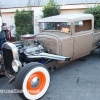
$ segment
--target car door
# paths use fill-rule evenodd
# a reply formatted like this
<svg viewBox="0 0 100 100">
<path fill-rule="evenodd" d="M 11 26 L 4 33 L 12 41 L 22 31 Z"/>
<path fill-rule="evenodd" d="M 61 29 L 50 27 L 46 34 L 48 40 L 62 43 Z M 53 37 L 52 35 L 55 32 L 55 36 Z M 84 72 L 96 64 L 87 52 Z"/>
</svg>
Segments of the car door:
<svg viewBox="0 0 100 100">
<path fill-rule="evenodd" d="M 77 22 L 75 22 L 75 27 L 74 42 L 74 50 L 73 59 L 76 59 L 84 56 L 90 54 L 92 47 L 93 33 L 92 35 L 93 30 L 92 29 L 92 20 L 86 20 L 82 21 L 83 25 L 82 26 L 78 25 L 77 26 Z"/>
</svg>

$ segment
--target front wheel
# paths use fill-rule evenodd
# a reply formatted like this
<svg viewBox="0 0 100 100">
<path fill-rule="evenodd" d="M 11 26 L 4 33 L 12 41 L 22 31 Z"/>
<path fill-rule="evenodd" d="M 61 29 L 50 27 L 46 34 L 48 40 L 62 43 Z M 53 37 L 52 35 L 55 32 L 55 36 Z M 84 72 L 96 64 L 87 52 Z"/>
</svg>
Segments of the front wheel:
<svg viewBox="0 0 100 100">
<path fill-rule="evenodd" d="M 30 63 L 26 65 L 18 72 L 15 82 L 15 85 L 16 89 L 24 91 L 22 93 L 18 93 L 20 97 L 24 100 L 36 100 L 42 97 L 46 92 L 49 86 L 50 80 L 50 76 L 48 71 L 45 67 L 45 66 L 39 63 Z"/>
</svg>

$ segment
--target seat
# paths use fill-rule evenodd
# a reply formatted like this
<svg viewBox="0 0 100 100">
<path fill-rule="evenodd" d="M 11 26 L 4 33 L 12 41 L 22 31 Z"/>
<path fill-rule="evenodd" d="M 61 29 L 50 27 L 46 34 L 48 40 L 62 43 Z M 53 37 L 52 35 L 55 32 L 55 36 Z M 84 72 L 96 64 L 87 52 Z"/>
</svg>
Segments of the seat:
<svg viewBox="0 0 100 100">
<path fill-rule="evenodd" d="M 70 28 L 69 30 L 69 28 L 62 27 L 61 32 L 64 32 L 69 33 Z"/>
</svg>

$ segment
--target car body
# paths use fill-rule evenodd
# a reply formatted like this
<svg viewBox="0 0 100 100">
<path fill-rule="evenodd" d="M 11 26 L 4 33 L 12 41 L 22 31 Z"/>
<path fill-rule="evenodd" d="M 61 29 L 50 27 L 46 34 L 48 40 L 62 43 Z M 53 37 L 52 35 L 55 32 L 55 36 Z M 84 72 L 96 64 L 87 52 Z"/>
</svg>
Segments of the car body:
<svg viewBox="0 0 100 100">
<path fill-rule="evenodd" d="M 23 93 L 19 93 L 19 96 L 23 99 L 35 100 L 41 98 L 46 92 L 49 86 L 50 81 L 50 77 L 48 69 L 51 70 L 60 67 L 65 64 L 81 57 L 85 56 L 89 54 L 94 50 L 98 48 L 99 48 L 100 34 L 100 32 L 94 32 L 94 19 L 93 15 L 89 14 L 64 14 L 66 15 L 61 15 L 53 16 L 41 19 L 38 21 L 39 25 L 39 33 L 36 35 L 27 35 L 21 36 L 22 41 L 12 42 L 14 43 L 7 42 L 3 44 L 2 49 L 2 55 L 0 55 L 1 68 L 0 72 L 2 73 L 0 74 L 5 74 L 10 79 L 9 83 L 15 80 L 16 85 L 14 86 L 19 90 L 23 90 Z"/>
<path fill-rule="evenodd" d="M 94 49 L 98 48 L 98 44 L 100 40 L 100 32 L 98 31 L 99 32 L 94 32 L 94 16 L 90 14 L 64 14 L 66 15 L 61 15 L 45 18 L 38 21 L 40 24 L 40 34 L 37 35 L 37 38 L 43 42 L 45 46 L 45 48 L 47 51 L 51 51 L 50 53 L 59 55 L 69 57 L 71 58 L 70 61 L 73 60 L 74 60 L 87 55 L 91 53 Z M 66 22 L 69 26 L 70 28 L 70 32 L 62 32 L 62 30 L 42 30 L 41 32 L 41 23 L 53 23 L 51 22 L 59 23 L 64 22 L 65 24 L 65 20 Z M 83 23 L 83 25 L 78 25 L 82 23 Z"/>
</svg>

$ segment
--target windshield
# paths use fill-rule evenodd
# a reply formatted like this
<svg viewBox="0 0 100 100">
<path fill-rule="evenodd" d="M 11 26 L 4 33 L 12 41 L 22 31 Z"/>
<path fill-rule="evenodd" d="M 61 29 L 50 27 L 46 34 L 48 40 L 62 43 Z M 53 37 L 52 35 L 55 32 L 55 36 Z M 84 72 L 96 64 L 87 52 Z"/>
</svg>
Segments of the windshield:
<svg viewBox="0 0 100 100">
<path fill-rule="evenodd" d="M 50 30 L 54 31 L 58 31 L 63 32 L 70 33 L 70 27 L 71 23 L 69 22 L 44 22 L 46 23 L 41 23 L 39 24 L 40 28 L 40 31 L 50 31 Z"/>
</svg>

